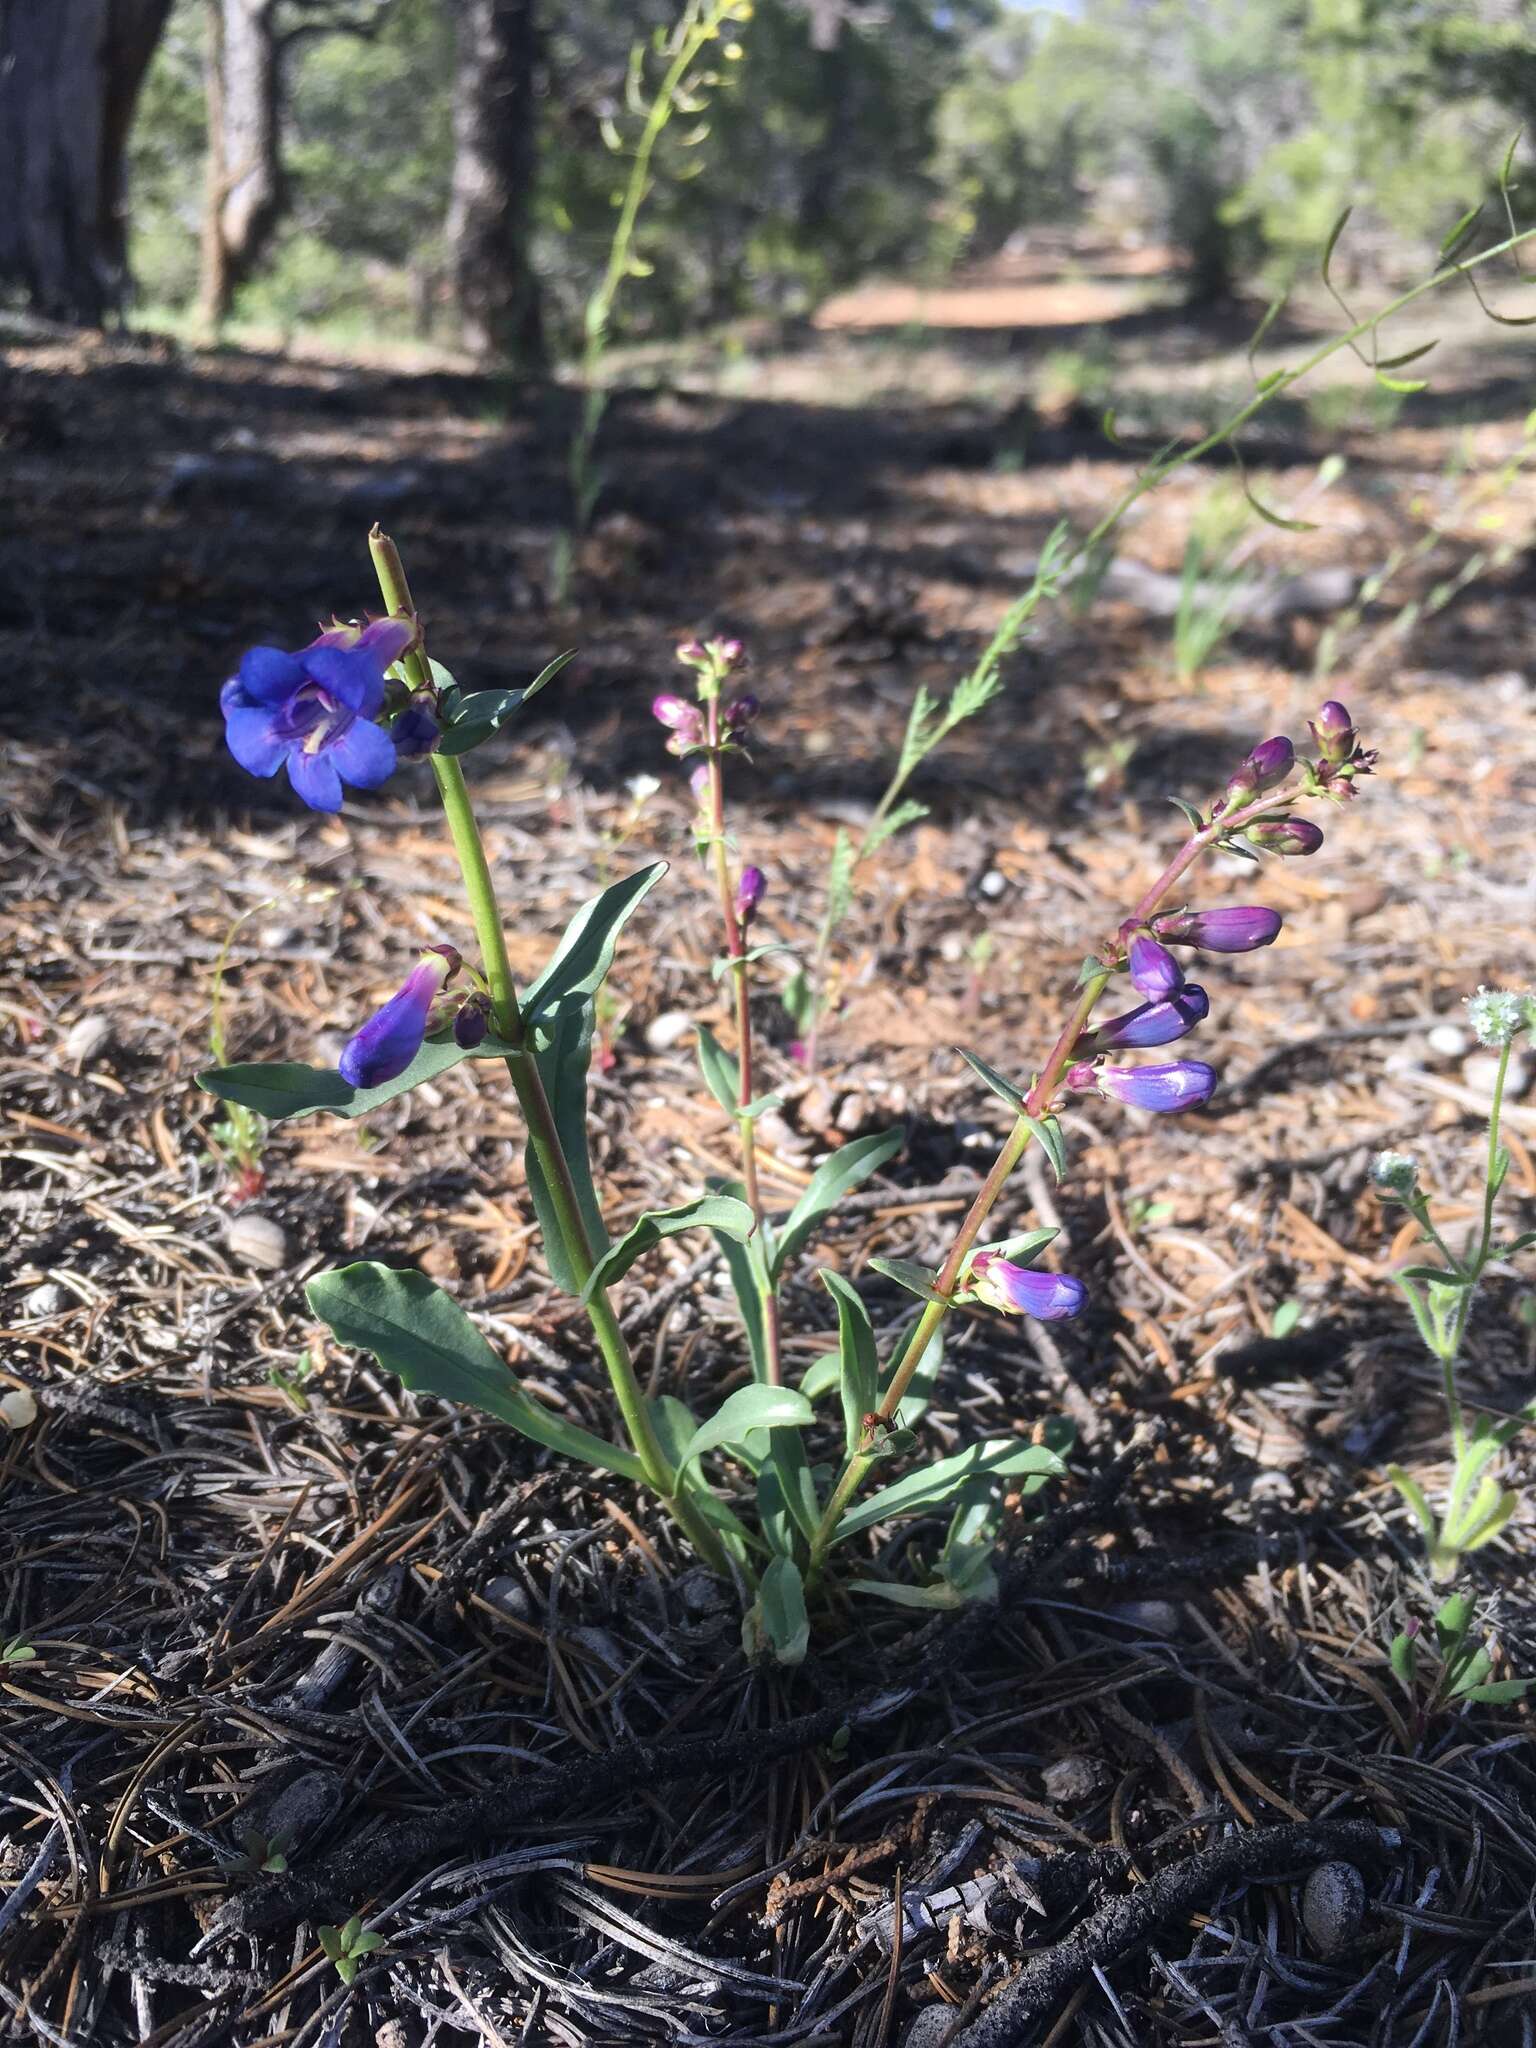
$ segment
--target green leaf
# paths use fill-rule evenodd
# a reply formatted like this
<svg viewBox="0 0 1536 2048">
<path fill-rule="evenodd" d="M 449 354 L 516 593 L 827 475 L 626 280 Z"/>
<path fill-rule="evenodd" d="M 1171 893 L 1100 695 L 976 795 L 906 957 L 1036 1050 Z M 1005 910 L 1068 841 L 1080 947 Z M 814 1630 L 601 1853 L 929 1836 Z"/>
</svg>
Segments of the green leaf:
<svg viewBox="0 0 1536 2048">
<path fill-rule="evenodd" d="M 1059 1227 L 1042 1227 L 1027 1232 L 976 1246 L 969 1257 L 973 1260 L 978 1253 L 993 1253 L 1012 1263 L 1029 1264 L 1059 1236 Z"/>
<path fill-rule="evenodd" d="M 1502 1489 L 1489 1477 L 1479 1489 L 1462 1526 L 1453 1539 L 1455 1547 L 1462 1552 L 1471 1553 L 1496 1539 L 1510 1523 L 1518 1505 L 1518 1497 L 1514 1492 Z"/>
<path fill-rule="evenodd" d="M 1377 383 L 1389 391 L 1402 395 L 1413 395 L 1428 388 L 1427 380 L 1419 379 L 1402 379 L 1387 375 L 1378 368 L 1375 373 Z"/>
<path fill-rule="evenodd" d="M 1204 830 L 1204 820 L 1200 811 L 1197 807 L 1183 799 L 1175 796 L 1167 800 L 1180 810 L 1194 831 Z M 1100 963 L 1095 962 L 1095 967 Z"/>
<path fill-rule="evenodd" d="M 609 1242 L 592 1182 L 587 1126 L 587 1073 L 595 1021 L 595 994 L 610 969 L 621 929 L 666 870 L 666 863 L 656 863 L 603 890 L 576 912 L 552 958 L 522 1000 L 524 1024 L 562 1141 L 592 1252 L 601 1258 Z M 525 1149 L 525 1170 L 552 1277 L 567 1293 L 578 1294 L 583 1281 L 566 1256 L 552 1193 L 531 1144 Z"/>
<path fill-rule="evenodd" d="M 1533 1683 L 1532 1679 L 1511 1679 L 1481 1684 L 1466 1692 L 1463 1696 L 1467 1702 L 1500 1704 L 1516 1702 L 1524 1698 Z"/>
<path fill-rule="evenodd" d="M 870 825 L 860 846 L 858 857 L 861 862 L 868 858 L 896 834 L 929 815 L 929 806 L 910 800 L 899 804 L 888 814 Z"/>
<path fill-rule="evenodd" d="M 1271 1337 L 1277 1340 L 1285 1338 L 1299 1325 L 1302 1312 L 1301 1302 L 1291 1297 L 1278 1305 L 1272 1317 L 1271 1328 Z"/>
<path fill-rule="evenodd" d="M 1415 1265 L 1401 1269 L 1401 1277 L 1409 1280 L 1456 1289 L 1465 1289 L 1476 1285 L 1475 1276 L 1454 1272 L 1447 1268 L 1428 1265 Z"/>
<path fill-rule="evenodd" d="M 807 1369 L 800 1379 L 800 1388 L 808 1399 L 815 1400 L 839 1387 L 841 1383 L 841 1360 L 838 1352 L 834 1350 L 820 1355 Z"/>
<path fill-rule="evenodd" d="M 708 1451 L 726 1444 L 740 1443 L 752 1430 L 807 1426 L 814 1418 L 814 1410 L 804 1394 L 794 1389 L 753 1384 L 731 1394 L 713 1416 L 702 1423 L 688 1442 L 679 1461 L 679 1472 Z"/>
<path fill-rule="evenodd" d="M 1266 523 L 1281 530 L 1293 533 L 1308 533 L 1318 530 L 1317 523 L 1280 514 L 1259 500 L 1244 476 L 1241 485 L 1244 497 L 1250 508 Z"/>
<path fill-rule="evenodd" d="M 637 1456 L 563 1419 L 526 1395 L 509 1367 L 454 1300 L 418 1270 L 397 1270 L 372 1262 L 361 1262 L 316 1276 L 305 1288 L 309 1306 L 342 1344 L 369 1352 L 411 1390 L 429 1393 L 489 1413 L 549 1449 L 633 1480 L 644 1478 Z"/>
<path fill-rule="evenodd" d="M 853 881 L 857 862 L 854 844 L 846 829 L 838 828 L 828 872 L 822 931 L 829 936 L 840 926 L 851 905 Z"/>
<path fill-rule="evenodd" d="M 1387 1477 L 1403 1498 L 1418 1525 L 1426 1543 L 1433 1544 L 1436 1538 L 1436 1522 L 1423 1490 L 1416 1481 L 1400 1466 L 1392 1465 L 1387 1468 Z"/>
<path fill-rule="evenodd" d="M 1492 1667 L 1492 1655 L 1486 1646 L 1479 1646 L 1458 1670 L 1447 1696 L 1454 1699 L 1485 1682 Z"/>
<path fill-rule="evenodd" d="M 781 1554 L 774 1557 L 765 1568 L 759 1584 L 757 1597 L 743 1623 L 743 1648 L 748 1658 L 760 1655 L 764 1644 L 771 1648 L 776 1663 L 790 1667 L 803 1661 L 809 1645 L 810 1631 L 801 1576 L 792 1559 Z"/>
<path fill-rule="evenodd" d="M 684 1449 L 698 1427 L 698 1419 L 684 1401 L 672 1395 L 661 1395 L 650 1399 L 648 1406 L 657 1437 L 668 1460 L 675 1470 L 680 1463 Z"/>
<path fill-rule="evenodd" d="M 780 1428 L 768 1432 L 768 1449 L 758 1472 L 759 1501 L 775 1495 L 788 1519 L 776 1525 L 777 1533 L 769 1535 L 775 1549 L 790 1555 L 793 1549 L 793 1527 L 797 1527 L 809 1540 L 819 1525 L 821 1511 L 815 1476 L 806 1453 L 803 1436 L 797 1428 Z"/>
<path fill-rule="evenodd" d="M 1438 1647 L 1442 1655 L 1451 1654 L 1464 1638 L 1470 1626 L 1474 1610 L 1472 1597 L 1465 1593 L 1453 1593 L 1439 1608 L 1433 1618 L 1433 1627 Z"/>
<path fill-rule="evenodd" d="M 611 1246 L 597 1262 L 580 1295 L 585 1304 L 599 1288 L 614 1285 L 633 1264 L 663 1239 L 691 1229 L 708 1228 L 717 1235 L 744 1241 L 751 1235 L 755 1221 L 752 1209 L 743 1201 L 711 1193 L 668 1210 L 643 1213 L 621 1240 Z"/>
<path fill-rule="evenodd" d="M 737 1115 L 740 1082 L 739 1069 L 736 1062 L 721 1046 L 708 1025 L 701 1023 L 696 1026 L 696 1048 L 701 1069 L 706 1083 L 719 1106 L 731 1117 Z"/>
<path fill-rule="evenodd" d="M 948 1298 L 937 1292 L 933 1284 L 936 1277 L 931 1270 L 913 1261 L 873 1257 L 868 1262 L 870 1268 L 919 1298 L 940 1305 L 949 1306 Z"/>
<path fill-rule="evenodd" d="M 855 1579 L 847 1582 L 846 1590 L 852 1593 L 879 1598 L 889 1603 L 909 1609 L 947 1611 L 959 1609 L 968 1603 L 968 1596 L 946 1580 L 922 1586 L 890 1581 Z"/>
<path fill-rule="evenodd" d="M 862 1417 L 876 1407 L 879 1373 L 876 1341 L 868 1312 L 860 1296 L 840 1274 L 824 1269 L 819 1276 L 836 1302 L 839 1323 L 840 1390 L 845 1430 L 845 1455 L 851 1460 L 860 1448 Z"/>
<path fill-rule="evenodd" d="M 1000 1439 L 973 1444 L 962 1451 L 912 1473 L 850 1507 L 838 1524 L 832 1541 L 837 1542 L 881 1522 L 923 1512 L 947 1501 L 970 1480 L 993 1475 L 1001 1477 L 1031 1476 L 1042 1484 L 1046 1478 L 1061 1476 L 1066 1470 L 1059 1456 L 1043 1445 L 1023 1445 L 1016 1439 Z"/>
<path fill-rule="evenodd" d="M 577 650 L 571 649 L 556 657 L 529 685 L 518 689 L 481 691 L 465 695 L 456 691 L 448 708 L 449 722 L 438 743 L 437 751 L 451 757 L 464 755 L 502 727 L 515 713 L 543 688 L 574 658 Z"/>
<path fill-rule="evenodd" d="M 989 1089 L 1010 1107 L 1017 1116 L 1025 1113 L 1025 1094 L 1007 1080 L 979 1055 L 961 1045 L 954 1048 Z"/>
<path fill-rule="evenodd" d="M 1331 264 L 1339 239 L 1353 211 L 1352 204 L 1344 208 L 1335 221 L 1327 238 L 1321 261 L 1321 276 L 1325 286 L 1331 286 Z"/>
<path fill-rule="evenodd" d="M 832 1210 L 842 1195 L 874 1173 L 900 1150 L 905 1141 L 905 1130 L 900 1128 L 855 1139 L 822 1162 L 783 1225 L 769 1271 L 776 1282 L 791 1259 L 810 1238 L 822 1218 Z"/>
<path fill-rule="evenodd" d="M 1512 1255 L 1523 1251 L 1536 1244 L 1536 1231 L 1531 1231 L 1522 1234 L 1511 1242 L 1506 1248 L 1506 1255 Z"/>
<path fill-rule="evenodd" d="M 1437 338 L 1391 357 L 1379 359 L 1374 366 L 1378 370 L 1392 370 L 1403 367 L 1422 358 L 1439 345 Z"/>
<path fill-rule="evenodd" d="M 1041 1146 L 1050 1162 L 1055 1180 L 1059 1183 L 1065 1175 L 1067 1158 L 1064 1139 L 1059 1121 L 1053 1114 L 1038 1120 L 1025 1114 L 1023 1119 L 1035 1139 Z"/>
<path fill-rule="evenodd" d="M 250 1108 L 275 1121 L 326 1110 L 350 1120 L 365 1116 L 422 1083 L 434 1079 L 468 1058 L 502 1058 L 513 1049 L 491 1034 L 469 1053 L 459 1047 L 450 1036 L 426 1041 L 408 1067 L 392 1081 L 367 1089 L 352 1089 L 334 1070 L 293 1063 L 243 1063 L 205 1070 L 196 1076 L 198 1086 L 213 1096 Z"/>
<path fill-rule="evenodd" d="M 1389 1660 L 1394 1674 L 1411 1698 L 1415 1691 L 1416 1653 L 1414 1639 L 1404 1632 L 1393 1636 L 1389 1650 Z"/>
<path fill-rule="evenodd" d="M 1438 255 L 1441 262 L 1449 261 L 1470 236 L 1481 214 L 1483 202 L 1479 201 L 1465 212 L 1445 237 L 1440 245 Z"/>
<path fill-rule="evenodd" d="M 815 998 L 803 966 L 798 965 L 781 992 L 781 1004 L 796 1029 L 803 1032 L 814 1013 Z"/>
</svg>

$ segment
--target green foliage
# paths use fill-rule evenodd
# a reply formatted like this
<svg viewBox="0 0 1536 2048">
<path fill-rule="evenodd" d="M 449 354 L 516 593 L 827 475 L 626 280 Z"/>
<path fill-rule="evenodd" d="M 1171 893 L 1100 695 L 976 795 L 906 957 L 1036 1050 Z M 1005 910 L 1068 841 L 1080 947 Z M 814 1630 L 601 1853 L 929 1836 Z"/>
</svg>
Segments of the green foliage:
<svg viewBox="0 0 1536 2048">
<path fill-rule="evenodd" d="M 355 1916 L 341 1926 L 320 1926 L 317 1931 L 323 1953 L 334 1966 L 343 1983 L 349 1985 L 355 1981 L 363 1958 L 384 1948 L 386 1938 L 380 1933 L 363 1931 L 361 1917 Z"/>
</svg>

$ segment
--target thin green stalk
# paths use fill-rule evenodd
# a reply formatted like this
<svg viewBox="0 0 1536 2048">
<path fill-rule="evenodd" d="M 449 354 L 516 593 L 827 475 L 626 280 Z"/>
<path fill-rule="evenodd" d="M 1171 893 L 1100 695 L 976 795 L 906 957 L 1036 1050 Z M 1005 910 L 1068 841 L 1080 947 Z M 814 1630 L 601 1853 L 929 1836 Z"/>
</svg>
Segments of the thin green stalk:
<svg viewBox="0 0 1536 2048">
<path fill-rule="evenodd" d="M 492 1005 L 492 1021 L 499 1037 L 515 1049 L 506 1055 L 506 1065 L 529 1131 L 529 1141 L 549 1187 L 564 1250 L 578 1281 L 584 1286 L 595 1265 L 574 1182 L 537 1062 L 528 1046 L 488 860 L 459 759 L 434 753 L 431 762 L 462 876 Z M 605 1289 L 600 1287 L 585 1305 L 630 1442 L 642 1464 L 647 1481 L 664 1500 L 702 1558 L 724 1574 L 729 1564 L 717 1539 L 684 1492 L 658 1438 L 629 1349 Z M 384 599 L 391 613 L 418 622 L 405 574 L 393 542 L 375 527 L 369 542 Z M 404 659 L 412 681 L 430 688 L 432 674 L 419 645 Z"/>
<path fill-rule="evenodd" d="M 1478 1280 L 1492 1250 L 1503 1100 L 1512 1052 L 1512 1041 L 1506 1041 L 1500 1049 L 1490 1108 L 1483 1208 L 1477 1246 L 1461 1269 Z M 1455 1369 L 1468 1325 L 1475 1288 L 1470 1285 L 1460 1291 L 1442 1360 L 1442 1371 L 1454 1451 L 1459 1460 L 1467 1443 L 1464 1414 L 1456 1383 Z"/>
<path fill-rule="evenodd" d="M 708 763 L 713 861 L 733 985 L 738 1039 L 738 1098 L 737 1123 L 745 1196 L 755 1218 L 755 1230 L 761 1257 L 754 1261 L 763 1326 L 765 1376 L 768 1384 L 782 1385 L 781 1332 L 777 1291 L 767 1265 L 765 1230 L 766 1213 L 760 1190 L 756 1156 L 755 1117 L 745 1112 L 756 1098 L 753 1057 L 753 1033 L 750 1009 L 750 966 L 743 928 L 734 903 L 726 844 L 722 756 L 720 752 L 719 690 L 709 697 L 707 708 Z"/>
</svg>

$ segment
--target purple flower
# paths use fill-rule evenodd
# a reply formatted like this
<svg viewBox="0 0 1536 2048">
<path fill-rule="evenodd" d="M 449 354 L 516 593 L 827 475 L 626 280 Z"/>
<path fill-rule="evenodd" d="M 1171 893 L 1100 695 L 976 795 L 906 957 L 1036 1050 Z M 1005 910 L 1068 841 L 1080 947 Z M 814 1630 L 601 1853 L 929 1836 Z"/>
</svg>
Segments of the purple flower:
<svg viewBox="0 0 1536 2048">
<path fill-rule="evenodd" d="M 651 711 L 654 718 L 668 728 L 693 740 L 702 736 L 702 720 L 698 705 L 674 693 L 660 693 L 652 700 Z"/>
<path fill-rule="evenodd" d="M 743 730 L 757 718 L 761 708 L 759 699 L 749 691 L 734 699 L 722 708 L 721 718 L 725 729 L 733 735 Z"/>
<path fill-rule="evenodd" d="M 707 763 L 699 762 L 690 773 L 689 778 L 690 787 L 697 803 L 702 807 L 709 801 L 711 789 L 711 772 Z"/>
<path fill-rule="evenodd" d="M 1182 911 L 1155 918 L 1153 928 L 1160 939 L 1217 952 L 1246 952 L 1274 942 L 1284 922 L 1277 912 L 1261 906 L 1236 906 L 1199 912 Z"/>
<path fill-rule="evenodd" d="M 415 629 L 404 619 L 382 619 L 364 628 L 337 627 L 294 654 L 261 645 L 246 652 L 236 676 L 225 683 L 220 695 L 228 747 L 239 764 L 254 775 L 270 778 L 286 762 L 292 788 L 310 808 L 331 813 L 340 810 L 343 784 L 369 789 L 382 785 L 396 766 L 396 743 L 374 720 L 383 706 L 385 671 L 411 643 Z"/>
<path fill-rule="evenodd" d="M 766 890 L 766 878 L 762 870 L 754 866 L 747 866 L 741 871 L 736 892 L 735 907 L 738 918 L 745 924 L 752 918 Z"/>
<path fill-rule="evenodd" d="M 1042 1321 L 1066 1320 L 1078 1315 L 1085 1305 L 1088 1293 L 1082 1282 L 1071 1276 L 1030 1269 L 1007 1260 L 998 1253 L 978 1253 L 971 1262 L 968 1278 L 973 1298 L 1006 1314 L 1025 1314 Z"/>
<path fill-rule="evenodd" d="M 1138 992 L 1149 1000 L 1156 1001 L 1168 997 L 1184 983 L 1183 971 L 1172 955 L 1148 931 L 1138 931 L 1129 939 L 1128 960 L 1131 979 Z"/>
<path fill-rule="evenodd" d="M 440 737 L 440 728 L 430 698 L 423 695 L 412 700 L 395 719 L 388 731 L 398 756 L 401 760 L 423 758 L 434 750 Z"/>
<path fill-rule="evenodd" d="M 1148 1048 L 1176 1041 L 1194 1029 L 1209 1013 L 1209 999 L 1203 988 L 1188 983 L 1168 998 L 1148 1004 L 1105 1022 L 1080 1038 L 1074 1050 L 1080 1056 L 1115 1050 Z"/>
<path fill-rule="evenodd" d="M 1324 844 L 1324 835 L 1318 826 L 1310 821 L 1296 818 L 1259 819 L 1246 828 L 1242 836 L 1255 846 L 1282 856 L 1300 856 L 1313 854 Z"/>
<path fill-rule="evenodd" d="M 342 1080 L 355 1089 L 378 1087 L 404 1073 L 422 1046 L 434 1004 L 461 960 L 454 948 L 443 946 L 424 950 L 419 963 L 394 996 L 366 1021 L 345 1047 L 337 1066 Z"/>
<path fill-rule="evenodd" d="M 1229 807 L 1239 805 L 1275 787 L 1289 776 L 1294 766 L 1295 757 L 1293 745 L 1288 738 L 1277 736 L 1267 740 L 1252 750 L 1238 771 L 1228 782 L 1225 795 Z"/>
<path fill-rule="evenodd" d="M 1214 1090 L 1218 1078 L 1213 1067 L 1191 1060 L 1135 1068 L 1110 1066 L 1097 1069 L 1094 1079 L 1100 1093 L 1129 1106 L 1162 1113 L 1181 1111 L 1204 1103 Z"/>
</svg>

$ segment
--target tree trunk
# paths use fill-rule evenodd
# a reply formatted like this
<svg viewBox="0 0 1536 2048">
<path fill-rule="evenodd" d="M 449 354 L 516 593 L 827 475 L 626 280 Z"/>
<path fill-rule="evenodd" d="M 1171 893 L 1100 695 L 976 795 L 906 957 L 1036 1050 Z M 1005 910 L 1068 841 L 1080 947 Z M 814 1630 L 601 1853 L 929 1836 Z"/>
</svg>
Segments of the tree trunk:
<svg viewBox="0 0 1536 2048">
<path fill-rule="evenodd" d="M 207 73 L 208 150 L 200 269 L 199 310 L 205 325 L 216 332 L 228 316 L 235 290 L 252 274 L 282 214 L 283 196 L 279 154 L 279 61 L 274 22 L 275 0 L 208 0 Z"/>
<path fill-rule="evenodd" d="M 45 316 L 97 326 L 122 303 L 127 277 L 123 191 L 126 142 L 140 87 L 172 0 L 0 0 L 0 286 L 16 287 Z"/>
<path fill-rule="evenodd" d="M 536 0 L 453 0 L 457 40 L 452 194 L 447 225 L 462 339 L 469 352 L 536 371 L 546 362 L 540 295 L 530 262 L 532 202 L 537 163 L 535 64 L 537 51 Z"/>
</svg>

